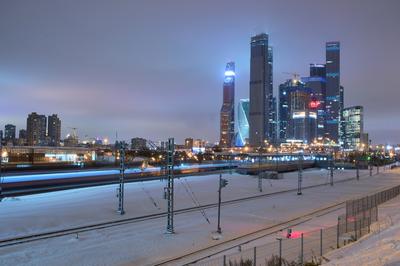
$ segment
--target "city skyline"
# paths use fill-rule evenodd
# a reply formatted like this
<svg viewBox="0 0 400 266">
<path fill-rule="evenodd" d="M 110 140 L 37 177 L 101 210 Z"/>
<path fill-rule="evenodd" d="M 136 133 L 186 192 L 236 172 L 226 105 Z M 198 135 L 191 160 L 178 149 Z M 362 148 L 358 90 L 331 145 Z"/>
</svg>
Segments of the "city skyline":
<svg viewBox="0 0 400 266">
<path fill-rule="evenodd" d="M 362 1 L 354 1 L 344 11 L 339 8 L 348 2 L 338 2 L 328 13 L 323 11 L 327 4 L 315 3 L 312 9 L 296 5 L 288 10 L 289 22 L 286 16 L 280 17 L 273 13 L 282 14 L 283 4 L 269 3 L 272 11 L 260 11 L 245 4 L 227 8 L 232 12 L 220 12 L 225 5 L 218 3 L 211 8 L 193 2 L 185 6 L 171 5 L 158 23 L 150 23 L 145 16 L 160 8 L 152 2 L 144 5 L 122 3 L 118 5 L 85 1 L 65 10 L 59 4 L 44 1 L 33 3 L 8 2 L 0 5 L 0 32 L 4 38 L 0 46 L 0 84 L 3 94 L 0 100 L 0 113 L 1 125 L 15 124 L 18 130 L 25 127 L 25 119 L 28 112 L 57 113 L 63 120 L 62 138 L 68 133 L 70 127 L 77 127 L 80 136 L 107 136 L 114 140 L 116 130 L 122 140 L 137 136 L 157 140 L 173 136 L 181 143 L 185 137 L 202 138 L 215 143 L 219 138 L 219 110 L 222 99 L 221 86 L 226 62 L 235 61 L 237 69 L 235 107 L 241 98 L 249 98 L 249 66 L 250 60 L 249 41 L 251 36 L 265 31 L 270 36 L 270 42 L 274 49 L 274 95 L 277 95 L 278 85 L 290 77 L 282 72 L 299 72 L 303 77 L 308 76 L 309 63 L 323 63 L 325 58 L 324 43 L 330 41 L 341 41 L 341 83 L 345 88 L 345 106 L 364 105 L 365 128 L 374 143 L 400 143 L 397 133 L 400 126 L 389 122 L 396 118 L 397 89 L 396 68 L 399 57 L 396 46 L 400 35 L 395 23 L 399 23 L 395 10 L 400 5 L 393 1 L 360 6 Z M 209 21 L 205 26 L 197 10 L 210 13 Z M 325 21 L 326 16 L 341 13 L 339 21 Z M 184 13 L 172 20 L 176 6 Z M 226 20 L 232 13 L 238 17 L 237 21 Z M 147 26 L 137 26 L 136 22 L 149 22 Z M 162 30 L 160 21 L 166 22 L 166 28 Z M 266 7 L 266 3 L 255 2 L 260 7 Z M 73 12 L 75 20 L 67 19 Z M 216 39 L 215 43 L 209 44 L 209 39 Z M 350 21 L 353 29 L 346 29 Z M 21 18 L 11 23 L 12 17 Z M 48 10 L 40 11 L 44 4 Z M 83 24 L 82 28 L 73 27 L 78 24 Z M 31 42 L 23 41 L 26 35 Z M 190 24 L 184 24 L 189 18 Z M 101 21 L 105 17 L 110 20 Z"/>
</svg>

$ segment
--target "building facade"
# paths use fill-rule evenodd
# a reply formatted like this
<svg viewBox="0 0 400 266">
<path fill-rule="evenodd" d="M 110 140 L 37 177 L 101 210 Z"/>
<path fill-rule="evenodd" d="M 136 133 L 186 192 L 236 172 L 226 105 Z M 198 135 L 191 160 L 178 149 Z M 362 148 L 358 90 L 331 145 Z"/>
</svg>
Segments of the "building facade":
<svg viewBox="0 0 400 266">
<path fill-rule="evenodd" d="M 326 111 L 325 113 L 326 104 L 325 106 L 326 92 L 326 68 L 324 64 L 310 64 L 310 77 L 304 78 L 302 80 L 305 84 L 305 86 L 311 89 L 312 93 L 311 98 L 312 104 L 317 113 L 317 140 L 322 141 L 325 137 Z"/>
<path fill-rule="evenodd" d="M 220 146 L 226 148 L 234 146 L 235 125 L 234 120 L 235 115 L 234 112 L 234 105 L 235 83 L 235 62 L 229 62 L 226 66 L 224 77 L 223 90 L 223 102 L 220 113 L 220 143 L 219 141 Z"/>
<path fill-rule="evenodd" d="M 190 151 L 193 147 L 193 145 L 194 141 L 193 138 L 186 138 L 185 141 L 185 147 L 186 149 L 190 149 Z"/>
<path fill-rule="evenodd" d="M 289 98 L 288 100 L 290 89 L 293 86 L 292 81 L 293 80 L 289 80 L 279 86 L 279 115 L 278 113 L 279 119 L 279 128 L 278 132 L 279 132 L 278 136 L 280 142 L 285 142 L 287 138 L 287 134 L 289 119 Z"/>
<path fill-rule="evenodd" d="M 326 120 L 325 129 L 327 138 L 332 141 L 338 144 L 339 142 L 340 108 L 340 103 L 341 99 L 340 94 L 340 42 L 327 42 L 326 45 L 326 106 Z"/>
<path fill-rule="evenodd" d="M 308 144 L 314 141 L 317 135 L 317 109 L 312 98 L 313 93 L 311 88 L 306 87 L 304 83 L 298 80 L 290 80 L 280 85 L 279 90 L 280 99 L 279 108 L 279 120 L 280 124 L 279 128 L 280 140 L 282 142 L 300 142 Z"/>
<path fill-rule="evenodd" d="M 16 138 L 16 126 L 11 124 L 7 124 L 6 126 L 5 124 L 4 139 L 7 142 L 14 142 Z"/>
<path fill-rule="evenodd" d="M 355 150 L 360 148 L 365 141 L 363 114 L 363 106 L 356 106 L 343 109 L 343 130 L 344 128 L 343 137 L 343 148 L 347 150 Z"/>
<path fill-rule="evenodd" d="M 240 99 L 238 106 L 238 131 L 236 143 L 236 146 L 241 147 L 245 146 L 245 145 L 249 144 L 249 99 Z"/>
<path fill-rule="evenodd" d="M 49 146 L 58 146 L 60 145 L 61 135 L 61 121 L 56 114 L 52 114 L 54 115 L 48 116 L 48 132 Z"/>
<path fill-rule="evenodd" d="M 143 138 L 136 137 L 131 139 L 131 149 L 134 150 L 138 151 L 141 150 L 146 150 L 147 148 L 147 140 Z"/>
<path fill-rule="evenodd" d="M 47 120 L 45 115 L 40 115 L 35 112 L 29 114 L 27 120 L 27 142 L 29 146 L 41 146 L 46 145 L 46 122 Z"/>
<path fill-rule="evenodd" d="M 257 147 L 264 145 L 265 141 L 273 141 L 273 114 L 271 110 L 273 106 L 273 97 L 272 72 L 273 54 L 272 49 L 269 45 L 268 35 L 264 33 L 251 37 L 250 75 L 250 86 L 249 127 L 249 144 L 253 147 Z"/>
</svg>

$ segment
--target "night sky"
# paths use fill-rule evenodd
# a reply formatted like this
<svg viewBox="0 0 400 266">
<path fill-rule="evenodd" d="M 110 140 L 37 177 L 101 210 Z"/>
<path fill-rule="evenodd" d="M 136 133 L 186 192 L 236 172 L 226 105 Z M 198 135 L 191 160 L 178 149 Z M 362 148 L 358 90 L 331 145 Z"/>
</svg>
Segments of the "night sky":
<svg viewBox="0 0 400 266">
<path fill-rule="evenodd" d="M 261 32 L 269 32 L 271 44 L 274 48 L 274 89 L 276 93 L 279 84 L 291 76 L 282 72 L 297 72 L 304 76 L 308 75 L 309 63 L 325 63 L 325 41 L 341 41 L 341 82 L 345 89 L 345 106 L 363 105 L 365 110 L 365 129 L 375 143 L 400 143 L 399 103 L 400 95 L 399 81 L 400 47 L 400 1 L 335 0 L 325 1 L 244 1 L 136 0 L 127 1 L 79 0 L 72 1 L 42 0 L 23 1 L 15 0 L 1 0 L 0 7 L 0 127 L 7 123 L 17 124 L 17 130 L 26 127 L 26 115 L 33 111 L 48 115 L 56 112 L 62 119 L 63 136 L 72 130 L 68 127 L 77 127 L 79 136 L 115 138 L 115 131 L 125 140 L 137 136 L 157 140 L 173 136 L 181 143 L 185 137 L 203 138 L 213 142 L 219 139 L 219 111 L 221 106 L 223 75 L 226 62 L 232 60 L 236 62 L 236 102 L 241 98 L 248 98 L 250 37 Z"/>
</svg>

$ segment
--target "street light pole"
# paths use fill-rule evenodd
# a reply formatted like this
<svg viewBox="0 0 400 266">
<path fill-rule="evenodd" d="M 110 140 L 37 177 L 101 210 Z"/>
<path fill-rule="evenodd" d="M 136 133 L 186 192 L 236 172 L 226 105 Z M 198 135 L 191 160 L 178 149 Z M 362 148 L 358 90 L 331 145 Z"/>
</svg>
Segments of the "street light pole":
<svg viewBox="0 0 400 266">
<path fill-rule="evenodd" d="M 331 150 L 330 161 L 330 185 L 333 186 L 333 172 L 334 162 L 333 153 Z"/>
<path fill-rule="evenodd" d="M 258 186 L 259 192 L 262 192 L 262 183 L 261 168 L 261 150 L 262 146 L 260 146 L 259 151 L 259 164 L 258 179 Z"/>
<path fill-rule="evenodd" d="M 303 162 L 303 155 L 301 152 L 298 157 L 298 188 L 297 195 L 302 195 L 302 176 L 303 164 L 302 166 Z"/>
<path fill-rule="evenodd" d="M 360 178 L 359 173 L 359 160 L 357 159 L 359 159 L 357 155 L 357 152 L 356 155 L 356 160 L 355 158 L 356 162 L 355 161 L 356 165 L 356 174 L 357 180 L 359 180 L 359 176 Z"/>
<path fill-rule="evenodd" d="M 221 206 L 221 196 L 222 188 L 226 186 L 227 186 L 228 182 L 227 180 L 222 178 L 222 174 L 220 174 L 219 177 L 219 181 L 218 198 L 218 218 L 217 229 L 217 233 L 220 234 L 222 233 L 221 226 Z"/>
<path fill-rule="evenodd" d="M 118 200 L 119 198 L 118 205 L 118 212 L 120 215 L 124 215 L 125 214 L 124 207 L 124 187 L 125 167 L 125 154 L 126 144 L 123 140 L 121 143 L 120 141 L 120 148 L 119 146 L 120 152 L 120 175 L 118 193 Z"/>
<path fill-rule="evenodd" d="M 221 191 L 222 187 L 221 186 L 222 178 L 222 174 L 220 174 L 219 177 L 219 183 L 218 196 L 219 194 L 218 199 L 218 218 L 217 233 L 221 234 L 222 230 L 221 232 L 220 221 L 220 217 L 221 201 Z"/>
</svg>

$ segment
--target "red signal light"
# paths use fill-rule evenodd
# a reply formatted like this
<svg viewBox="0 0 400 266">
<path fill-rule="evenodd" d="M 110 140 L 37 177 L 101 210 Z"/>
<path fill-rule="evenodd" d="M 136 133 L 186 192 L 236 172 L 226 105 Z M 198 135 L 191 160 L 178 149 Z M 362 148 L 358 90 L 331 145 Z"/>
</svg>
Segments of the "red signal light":
<svg viewBox="0 0 400 266">
<path fill-rule="evenodd" d="M 321 101 L 314 100 L 310 101 L 309 106 L 311 109 L 318 109 L 316 108 L 320 107 L 321 103 L 319 102 Z"/>
</svg>

